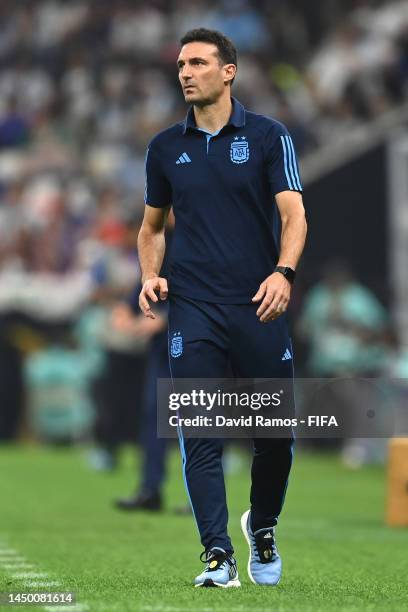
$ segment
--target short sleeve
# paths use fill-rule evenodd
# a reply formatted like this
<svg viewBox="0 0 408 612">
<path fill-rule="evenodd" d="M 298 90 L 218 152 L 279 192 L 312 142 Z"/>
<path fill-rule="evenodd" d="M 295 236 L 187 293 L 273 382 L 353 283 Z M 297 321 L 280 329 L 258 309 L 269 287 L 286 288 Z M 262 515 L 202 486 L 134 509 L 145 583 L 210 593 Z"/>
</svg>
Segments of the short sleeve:
<svg viewBox="0 0 408 612">
<path fill-rule="evenodd" d="M 146 172 L 145 193 L 145 204 L 158 208 L 163 208 L 171 205 L 171 185 L 163 172 L 160 160 L 157 154 L 150 145 L 147 150 L 146 157 L 146 163 L 145 168 Z"/>
<path fill-rule="evenodd" d="M 273 129 L 267 140 L 267 146 L 266 155 L 268 176 L 273 196 L 282 191 L 290 190 L 302 192 L 303 188 L 301 182 L 299 168 L 295 151 L 292 139 L 285 127 L 280 123 L 278 128 Z"/>
</svg>

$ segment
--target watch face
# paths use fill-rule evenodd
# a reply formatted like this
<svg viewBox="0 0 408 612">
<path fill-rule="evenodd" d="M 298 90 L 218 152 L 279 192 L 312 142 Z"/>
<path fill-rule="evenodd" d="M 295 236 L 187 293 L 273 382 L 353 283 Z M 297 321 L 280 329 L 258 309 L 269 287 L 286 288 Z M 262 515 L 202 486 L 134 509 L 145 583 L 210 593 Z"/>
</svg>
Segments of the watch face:
<svg viewBox="0 0 408 612">
<path fill-rule="evenodd" d="M 292 284 L 295 278 L 295 271 L 288 267 L 286 269 L 286 276 Z"/>
<path fill-rule="evenodd" d="M 291 267 L 278 266 L 275 271 L 278 271 L 292 284 L 295 278 L 295 271 L 290 268 Z"/>
</svg>

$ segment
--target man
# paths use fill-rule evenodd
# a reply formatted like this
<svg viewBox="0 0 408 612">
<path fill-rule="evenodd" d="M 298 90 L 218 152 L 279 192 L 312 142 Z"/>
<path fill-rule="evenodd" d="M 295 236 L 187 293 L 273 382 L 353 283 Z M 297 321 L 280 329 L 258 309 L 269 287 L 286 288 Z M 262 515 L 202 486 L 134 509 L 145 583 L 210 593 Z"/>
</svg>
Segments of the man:
<svg viewBox="0 0 408 612">
<path fill-rule="evenodd" d="M 141 336 L 151 339 L 147 361 L 142 420 L 141 443 L 143 462 L 139 490 L 133 496 L 118 499 L 115 504 L 117 508 L 127 511 L 160 511 L 162 507 L 162 491 L 165 478 L 167 450 L 168 446 L 166 439 L 157 437 L 157 380 L 161 378 L 169 378 L 168 342 L 167 327 L 167 304 L 162 303 L 155 313 L 155 319 L 145 318 L 139 311 L 140 282 L 138 282 L 127 303 L 118 305 L 113 314 L 115 327 L 130 335 Z M 169 213 L 166 231 L 166 238 L 167 250 L 160 272 L 161 276 L 168 276 L 168 255 L 174 227 L 174 215 Z M 174 509 L 179 514 L 191 513 L 190 506 L 184 505 Z"/>
<path fill-rule="evenodd" d="M 162 507 L 162 491 L 165 474 L 167 439 L 157 437 L 156 409 L 157 403 L 157 378 L 169 378 L 169 370 L 167 344 L 167 314 L 165 304 L 154 320 L 136 314 L 136 305 L 139 313 L 138 298 L 140 291 L 139 282 L 128 302 L 117 305 L 112 316 L 114 328 L 132 337 L 149 339 L 149 343 L 143 397 L 140 443 L 143 458 L 139 490 L 130 497 L 117 499 L 114 504 L 118 509 L 128 511 L 160 511 Z"/>
<path fill-rule="evenodd" d="M 150 143 L 146 160 L 146 208 L 138 243 L 143 285 L 139 300 L 140 308 L 147 317 L 155 317 L 150 303 L 169 297 L 169 360 L 173 378 L 222 378 L 229 362 L 235 375 L 244 378 L 286 378 L 292 376 L 292 350 L 284 316 L 289 300 L 296 267 L 304 246 L 306 227 L 299 174 L 292 141 L 285 127 L 277 121 L 249 112 L 230 95 L 237 68 L 236 49 L 230 40 L 218 32 L 201 28 L 188 32 L 182 39 L 178 60 L 179 78 L 186 102 L 192 104 L 185 121 L 159 133 Z M 180 437 L 185 481 L 205 552 L 206 569 L 195 579 L 195 586 L 240 586 L 232 545 L 227 532 L 228 516 L 222 467 L 222 441 L 213 439 L 184 439 L 181 430 Z M 250 549 L 249 578 L 256 584 L 276 585 L 280 578 L 281 560 L 276 547 L 274 529 L 282 507 L 292 460 L 292 439 L 254 439 L 254 455 L 252 468 L 251 509 L 243 515 L 241 524 Z M 171 203 L 176 217 L 169 282 L 158 275 L 165 250 L 164 224 Z M 282 227 L 279 252 L 275 233 L 279 212 Z"/>
</svg>

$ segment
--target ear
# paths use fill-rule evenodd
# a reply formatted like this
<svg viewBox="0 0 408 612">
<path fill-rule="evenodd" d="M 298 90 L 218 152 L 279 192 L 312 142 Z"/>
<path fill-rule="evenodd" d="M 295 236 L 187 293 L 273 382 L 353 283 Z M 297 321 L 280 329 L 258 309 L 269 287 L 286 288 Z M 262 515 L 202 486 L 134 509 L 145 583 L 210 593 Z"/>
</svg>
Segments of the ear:
<svg viewBox="0 0 408 612">
<path fill-rule="evenodd" d="M 233 64 L 227 64 L 223 66 L 224 76 L 224 80 L 225 84 L 231 84 L 231 81 L 235 78 L 237 70 L 237 66 Z"/>
</svg>

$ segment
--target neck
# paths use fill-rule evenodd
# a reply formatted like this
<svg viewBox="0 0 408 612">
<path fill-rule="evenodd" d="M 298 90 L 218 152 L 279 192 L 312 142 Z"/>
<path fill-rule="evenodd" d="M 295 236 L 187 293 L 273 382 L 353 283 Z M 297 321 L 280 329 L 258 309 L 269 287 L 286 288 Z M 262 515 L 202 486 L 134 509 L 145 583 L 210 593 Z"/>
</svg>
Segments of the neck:
<svg viewBox="0 0 408 612">
<path fill-rule="evenodd" d="M 194 114 L 197 127 L 201 128 L 211 133 L 218 131 L 227 124 L 230 118 L 232 110 L 232 105 L 229 88 L 217 101 L 207 105 L 199 107 L 194 105 Z"/>
</svg>

